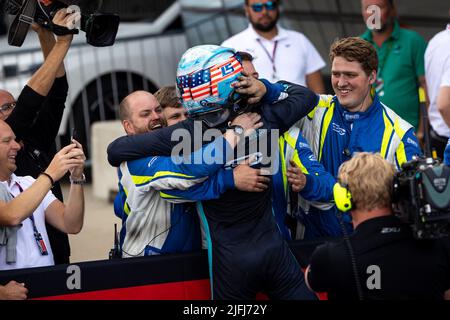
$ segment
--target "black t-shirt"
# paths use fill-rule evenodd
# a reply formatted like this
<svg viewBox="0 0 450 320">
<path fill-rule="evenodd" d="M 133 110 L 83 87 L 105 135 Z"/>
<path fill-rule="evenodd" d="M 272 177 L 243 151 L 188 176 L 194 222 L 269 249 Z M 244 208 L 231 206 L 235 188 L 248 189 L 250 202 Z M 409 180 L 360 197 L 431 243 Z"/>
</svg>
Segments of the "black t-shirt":
<svg viewBox="0 0 450 320">
<path fill-rule="evenodd" d="M 370 300 L 387 299 L 443 299 L 444 291 L 450 288 L 450 250 L 449 239 L 429 240 L 414 240 L 410 227 L 403 224 L 396 216 L 385 216 L 366 220 L 358 226 L 350 237 L 350 242 L 353 249 L 364 299 Z M 329 242 L 318 247 L 311 256 L 310 270 L 307 276 L 310 286 L 317 292 L 327 292 L 329 300 L 340 299 L 358 299 L 356 284 L 348 249 L 345 243 L 342 239 L 338 242 Z"/>
</svg>

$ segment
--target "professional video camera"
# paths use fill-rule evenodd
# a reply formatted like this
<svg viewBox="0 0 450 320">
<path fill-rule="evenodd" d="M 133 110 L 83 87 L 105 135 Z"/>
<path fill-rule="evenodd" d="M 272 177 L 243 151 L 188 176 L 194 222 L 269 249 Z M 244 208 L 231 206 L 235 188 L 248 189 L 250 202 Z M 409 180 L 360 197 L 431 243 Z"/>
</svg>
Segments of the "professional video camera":
<svg viewBox="0 0 450 320">
<path fill-rule="evenodd" d="M 59 9 L 66 8 L 70 6 L 77 6 L 80 10 L 80 29 L 86 33 L 87 43 L 94 46 L 99 47 L 109 46 L 114 44 L 120 20 L 119 16 L 115 14 L 104 14 L 97 11 L 102 4 L 102 0 L 0 0 L 1 6 L 5 12 L 16 16 L 10 27 L 9 31 L 8 44 L 15 46 L 21 46 L 25 38 L 31 23 L 35 22 L 51 30 L 57 35 L 72 34 L 78 33 L 78 29 L 57 26 L 52 23 L 53 16 Z"/>
<path fill-rule="evenodd" d="M 439 161 L 432 158 L 416 157 L 410 161 L 402 165 L 402 170 L 396 174 L 394 181 L 394 211 L 404 222 L 411 224 L 414 235 L 417 239 L 426 239 L 446 237 L 450 235 L 450 167 L 443 165 Z"/>
</svg>

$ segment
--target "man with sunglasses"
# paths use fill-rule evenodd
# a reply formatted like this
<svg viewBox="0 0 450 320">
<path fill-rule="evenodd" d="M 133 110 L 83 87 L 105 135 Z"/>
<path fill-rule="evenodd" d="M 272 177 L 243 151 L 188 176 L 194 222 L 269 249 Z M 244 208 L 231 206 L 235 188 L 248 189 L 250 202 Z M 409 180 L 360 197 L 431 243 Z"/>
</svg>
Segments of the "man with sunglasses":
<svg viewBox="0 0 450 320">
<path fill-rule="evenodd" d="M 230 47 L 238 51 L 243 51 L 251 53 L 254 58 L 255 69 L 258 70 L 261 78 L 266 79 L 271 82 L 275 82 L 279 80 L 283 80 L 302 85 L 307 86 L 316 93 L 324 93 L 325 89 L 320 71 L 326 64 L 312 43 L 301 33 L 295 31 L 282 28 L 277 24 L 280 14 L 280 0 L 271 1 L 265 0 L 246 0 L 244 11 L 250 23 L 247 29 L 224 41 L 221 46 Z"/>
<path fill-rule="evenodd" d="M 16 158 L 17 166 L 16 174 L 23 176 L 30 176 L 37 178 L 40 173 L 44 171 L 53 155 L 54 142 L 61 122 L 68 90 L 68 86 L 63 61 L 72 42 L 73 35 L 57 36 L 56 41 L 53 33 L 33 23 L 32 28 L 38 35 L 44 57 L 44 63 L 33 75 L 16 100 L 9 92 L 0 89 L 0 119 L 5 121 L 12 129 L 21 147 Z M 67 235 L 47 224 L 51 247 L 54 252 L 55 264 L 69 263 L 70 249 Z M 53 22 L 62 26 L 66 25 L 73 16 L 60 9 L 55 15 Z M 58 183 L 53 186 L 52 191 L 59 200 L 63 200 L 61 189 Z"/>
</svg>

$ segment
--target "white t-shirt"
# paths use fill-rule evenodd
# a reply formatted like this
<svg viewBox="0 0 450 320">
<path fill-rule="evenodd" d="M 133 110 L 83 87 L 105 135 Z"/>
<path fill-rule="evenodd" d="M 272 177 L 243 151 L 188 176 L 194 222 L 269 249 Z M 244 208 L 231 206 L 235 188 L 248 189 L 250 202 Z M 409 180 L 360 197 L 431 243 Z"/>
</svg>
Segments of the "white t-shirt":
<svg viewBox="0 0 450 320">
<path fill-rule="evenodd" d="M 257 34 L 250 24 L 247 29 L 224 41 L 221 46 L 233 48 L 238 51 L 244 51 L 250 53 L 254 58 L 253 63 L 261 78 L 265 79 L 271 82 L 275 82 L 279 80 L 283 80 L 302 85 L 306 85 L 306 76 L 323 68 L 326 64 L 312 43 L 301 33 L 295 31 L 283 29 L 278 25 L 278 35 L 269 41 Z"/>
<path fill-rule="evenodd" d="M 439 136 L 450 137 L 450 129 L 444 121 L 437 107 L 437 101 L 439 89 L 444 86 L 450 87 L 450 23 L 446 29 L 435 35 L 429 42 L 425 54 L 425 67 L 427 87 L 430 102 L 429 115 L 430 124 Z"/>
<path fill-rule="evenodd" d="M 6 246 L 0 246 L 0 270 L 16 269 L 54 265 L 53 253 L 52 252 L 45 225 L 45 211 L 50 204 L 57 199 L 50 190 L 44 198 L 33 214 L 36 226 L 43 239 L 49 255 L 41 255 L 34 236 L 33 227 L 30 217 L 26 219 L 22 222 L 22 226 L 17 232 L 16 259 L 16 263 L 10 264 L 6 264 Z M 12 174 L 10 183 L 6 182 L 2 182 L 11 194 L 12 196 L 17 197 L 20 193 L 19 184 L 23 191 L 27 189 L 34 183 L 35 179 L 29 176 L 21 177 Z"/>
</svg>

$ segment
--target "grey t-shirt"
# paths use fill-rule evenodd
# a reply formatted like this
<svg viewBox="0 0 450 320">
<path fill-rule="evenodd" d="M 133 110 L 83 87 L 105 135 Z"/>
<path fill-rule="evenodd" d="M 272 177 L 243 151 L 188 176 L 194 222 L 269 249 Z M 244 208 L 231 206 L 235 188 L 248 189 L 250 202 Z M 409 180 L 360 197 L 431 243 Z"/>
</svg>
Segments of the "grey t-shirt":
<svg viewBox="0 0 450 320">
<path fill-rule="evenodd" d="M 0 246 L 6 246 L 5 251 L 6 249 L 6 263 L 16 263 L 16 250 L 17 234 L 17 230 L 22 226 L 20 225 L 12 227 L 4 226 L 0 226 Z M 0 201 L 8 202 L 12 200 L 12 196 L 7 189 L 3 183 L 0 183 Z"/>
</svg>

